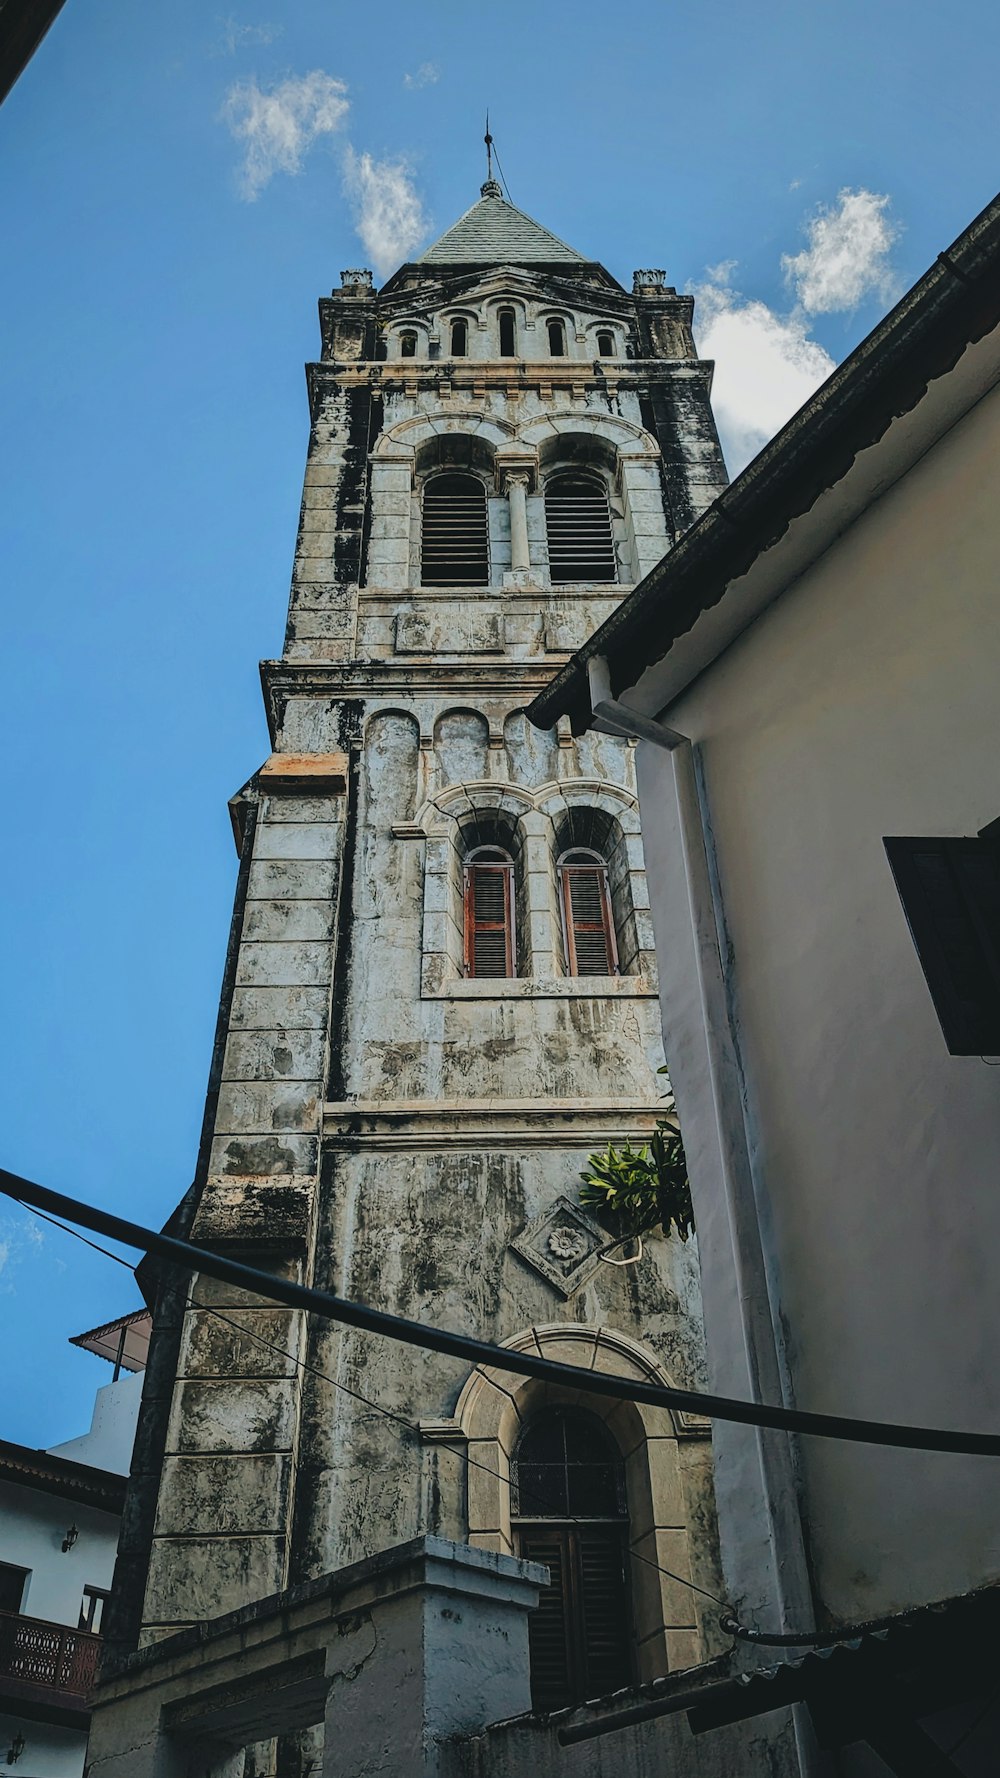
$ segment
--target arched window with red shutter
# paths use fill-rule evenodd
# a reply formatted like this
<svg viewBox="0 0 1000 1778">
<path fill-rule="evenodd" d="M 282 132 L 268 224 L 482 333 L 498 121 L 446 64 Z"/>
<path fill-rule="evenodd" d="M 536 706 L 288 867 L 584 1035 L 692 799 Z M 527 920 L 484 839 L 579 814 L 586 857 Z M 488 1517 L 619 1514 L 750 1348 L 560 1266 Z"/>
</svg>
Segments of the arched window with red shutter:
<svg viewBox="0 0 1000 1778">
<path fill-rule="evenodd" d="M 559 887 L 567 970 L 572 976 L 608 976 L 618 973 L 618 954 L 606 863 L 598 852 L 581 847 L 564 853 L 558 860 Z"/>
<path fill-rule="evenodd" d="M 464 890 L 464 958 L 466 975 L 472 977 L 496 978 L 511 977 L 516 973 L 514 914 L 514 867 L 510 855 L 500 847 L 482 846 L 472 851 L 466 859 Z"/>
</svg>

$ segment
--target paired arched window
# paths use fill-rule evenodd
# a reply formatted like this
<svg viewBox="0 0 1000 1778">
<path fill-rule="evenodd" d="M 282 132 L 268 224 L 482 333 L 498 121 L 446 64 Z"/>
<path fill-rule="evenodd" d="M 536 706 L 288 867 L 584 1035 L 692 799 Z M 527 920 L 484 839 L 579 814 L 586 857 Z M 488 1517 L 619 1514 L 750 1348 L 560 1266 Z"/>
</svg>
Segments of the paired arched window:
<svg viewBox="0 0 1000 1778">
<path fill-rule="evenodd" d="M 598 331 L 597 344 L 598 355 L 602 357 L 611 357 L 615 355 L 615 342 L 613 333 L 606 330 Z"/>
<path fill-rule="evenodd" d="M 554 357 L 561 357 L 566 355 L 566 338 L 564 325 L 561 320 L 550 320 L 547 325 L 548 342 L 550 355 Z"/>
<path fill-rule="evenodd" d="M 451 323 L 451 357 L 463 357 L 468 355 L 468 324 L 464 319 L 458 318 Z"/>
<path fill-rule="evenodd" d="M 421 540 L 421 583 L 426 586 L 484 586 L 489 584 L 489 561 L 487 505 L 485 486 L 475 476 L 456 472 L 446 472 L 428 478 L 423 490 Z"/>
<path fill-rule="evenodd" d="M 412 358 L 416 356 L 417 336 L 412 330 L 401 333 L 400 340 L 400 353 L 402 358 Z"/>
<path fill-rule="evenodd" d="M 628 1531 L 624 1469 L 619 1451 L 598 1418 L 572 1409 L 549 1410 L 526 1426 L 512 1462 L 512 1518 L 519 1556 L 548 1566 L 551 1584 L 542 1590 L 537 1609 L 529 1616 L 529 1646 L 533 1705 L 536 1710 L 553 1710 L 627 1686 L 632 1677 L 631 1628 L 627 1575 Z"/>
<path fill-rule="evenodd" d="M 554 584 L 578 582 L 613 582 L 616 578 L 616 562 L 610 511 L 605 485 L 598 476 L 585 472 L 567 472 L 552 476 L 545 487 L 545 505 L 550 577 Z"/>
<path fill-rule="evenodd" d="M 618 957 L 609 886 L 608 866 L 598 852 L 577 848 L 563 854 L 557 864 L 565 951 L 568 974 L 575 976 L 605 976 L 618 973 Z"/>
<path fill-rule="evenodd" d="M 498 315 L 500 357 L 516 357 L 516 332 L 515 313 L 513 309 L 501 309 Z"/>
<path fill-rule="evenodd" d="M 464 963 L 466 976 L 490 978 L 513 977 L 516 969 L 514 918 L 514 866 L 510 855 L 500 847 L 482 846 L 474 849 L 466 858 L 464 874 Z"/>
</svg>

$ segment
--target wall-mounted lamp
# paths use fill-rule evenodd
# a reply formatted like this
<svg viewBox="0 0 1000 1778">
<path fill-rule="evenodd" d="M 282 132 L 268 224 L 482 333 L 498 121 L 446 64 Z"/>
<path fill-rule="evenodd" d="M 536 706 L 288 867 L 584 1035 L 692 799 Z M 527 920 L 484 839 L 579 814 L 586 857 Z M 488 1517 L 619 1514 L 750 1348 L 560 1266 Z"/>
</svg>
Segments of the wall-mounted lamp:
<svg viewBox="0 0 1000 1778">
<path fill-rule="evenodd" d="M 22 1734 L 18 1732 L 15 1736 L 7 1752 L 6 1761 L 8 1765 L 13 1765 L 18 1762 L 25 1748 L 26 1743 Z"/>
<path fill-rule="evenodd" d="M 71 1524 L 62 1542 L 61 1548 L 63 1553 L 67 1553 L 73 1548 L 79 1537 L 79 1533 L 75 1524 Z"/>
</svg>

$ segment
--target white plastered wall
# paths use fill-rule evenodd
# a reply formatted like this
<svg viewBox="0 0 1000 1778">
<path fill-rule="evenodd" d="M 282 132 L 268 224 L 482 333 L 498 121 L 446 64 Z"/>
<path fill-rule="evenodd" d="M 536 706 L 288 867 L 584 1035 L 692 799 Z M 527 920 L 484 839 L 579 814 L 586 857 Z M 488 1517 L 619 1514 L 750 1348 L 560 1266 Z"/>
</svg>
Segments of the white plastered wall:
<svg viewBox="0 0 1000 1778">
<path fill-rule="evenodd" d="M 1000 1234 L 1000 1072 L 979 1059 L 948 1055 L 882 847 L 884 835 L 971 835 L 1000 813 L 997 761 L 1000 661 L 996 568 L 1000 545 L 995 466 L 1000 455 L 1000 394 L 990 393 L 729 648 L 663 716 L 695 741 L 725 914 L 731 1012 L 746 1084 L 746 1118 L 759 1209 L 796 1406 L 812 1410 L 970 1429 L 1000 1427 L 1000 1302 L 993 1277 Z M 995 1463 L 806 1439 L 801 1446 L 806 1527 L 819 1608 L 847 1620 L 950 1596 L 1000 1575 L 1000 1517 Z M 689 928 L 664 756 L 640 747 L 639 776 L 661 978 L 667 1055 L 692 1154 L 707 1154 L 710 1105 L 691 1074 L 702 1051 Z M 735 1281 L 704 1274 L 712 1379 L 721 1388 L 745 1365 L 738 1320 L 713 1319 L 713 1305 Z M 722 1506 L 724 1546 L 757 1535 L 757 1500 L 730 1493 Z M 694 1184 L 706 1211 L 700 1251 L 711 1268 L 719 1181 L 703 1171 Z"/>
</svg>

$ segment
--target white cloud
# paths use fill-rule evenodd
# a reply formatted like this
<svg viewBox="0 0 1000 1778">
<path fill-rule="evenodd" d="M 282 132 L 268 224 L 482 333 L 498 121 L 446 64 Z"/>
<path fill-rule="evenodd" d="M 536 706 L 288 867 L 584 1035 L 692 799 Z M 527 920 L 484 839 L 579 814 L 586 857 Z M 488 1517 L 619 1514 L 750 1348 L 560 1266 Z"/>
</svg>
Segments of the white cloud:
<svg viewBox="0 0 1000 1778">
<path fill-rule="evenodd" d="M 250 24 L 242 24 L 231 15 L 220 20 L 222 51 L 232 56 L 241 49 L 253 46 L 268 46 L 282 35 L 283 27 L 272 23 Z"/>
<path fill-rule="evenodd" d="M 887 302 L 893 293 L 894 279 L 888 256 L 900 230 L 889 215 L 890 197 L 863 189 L 842 189 L 833 205 L 821 208 L 807 226 L 808 246 L 796 255 L 783 255 L 782 264 L 786 279 L 794 288 L 799 303 L 810 315 L 854 310 L 865 297 L 876 296 Z"/>
<path fill-rule="evenodd" d="M 37 1222 L 30 1219 L 23 1220 L 5 1216 L 0 1221 L 0 1295 L 15 1295 L 17 1287 L 14 1281 L 14 1276 L 28 1252 L 43 1245 L 45 1237 Z"/>
<path fill-rule="evenodd" d="M 732 264 L 709 269 L 709 282 L 696 291 L 695 325 L 700 353 L 716 363 L 712 402 L 730 474 L 736 475 L 834 370 L 834 361 L 818 342 L 809 337 L 808 322 L 799 314 L 780 315 L 759 300 L 746 300 L 731 287 Z"/>
<path fill-rule="evenodd" d="M 345 158 L 345 187 L 354 205 L 357 232 L 378 275 L 385 275 L 406 260 L 427 233 L 428 223 L 407 163 L 403 159 L 376 161 L 367 153 L 358 154 L 349 146 Z"/>
<path fill-rule="evenodd" d="M 423 62 L 414 73 L 404 73 L 403 82 L 404 87 L 411 90 L 417 90 L 438 83 L 440 76 L 440 72 L 437 66 L 430 62 Z"/>
<path fill-rule="evenodd" d="M 241 195 L 248 201 L 254 201 L 276 172 L 300 173 L 305 154 L 319 138 L 333 134 L 341 128 L 349 110 L 346 84 L 319 69 L 301 77 L 289 77 L 265 91 L 259 86 L 255 77 L 235 83 L 226 94 L 222 115 L 235 139 L 246 145 L 240 179 Z"/>
</svg>

